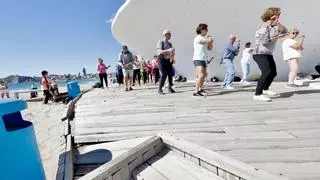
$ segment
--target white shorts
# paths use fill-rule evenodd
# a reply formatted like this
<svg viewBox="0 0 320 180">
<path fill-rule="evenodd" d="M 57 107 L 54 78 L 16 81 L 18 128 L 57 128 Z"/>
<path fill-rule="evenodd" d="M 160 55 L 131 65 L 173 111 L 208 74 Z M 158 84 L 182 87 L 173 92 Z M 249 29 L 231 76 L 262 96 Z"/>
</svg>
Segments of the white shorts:
<svg viewBox="0 0 320 180">
<path fill-rule="evenodd" d="M 133 77 L 133 69 L 127 70 L 128 69 L 123 69 L 123 73 L 124 77 L 128 77 L 129 75 L 129 77 Z"/>
</svg>

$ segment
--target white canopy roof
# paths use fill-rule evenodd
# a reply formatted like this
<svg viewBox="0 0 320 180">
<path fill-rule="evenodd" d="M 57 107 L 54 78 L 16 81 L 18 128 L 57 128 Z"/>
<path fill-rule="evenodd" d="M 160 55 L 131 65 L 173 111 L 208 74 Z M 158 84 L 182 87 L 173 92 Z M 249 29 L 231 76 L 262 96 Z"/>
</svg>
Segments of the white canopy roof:
<svg viewBox="0 0 320 180">
<path fill-rule="evenodd" d="M 318 23 L 320 15 L 318 8 L 320 1 L 314 0 L 303 1 L 289 0 L 231 0 L 227 1 L 215 0 L 127 0 L 118 11 L 112 25 L 112 31 L 114 36 L 120 43 L 128 45 L 129 48 L 140 54 L 145 58 L 152 58 L 156 51 L 157 40 L 161 39 L 163 29 L 170 29 L 172 32 L 172 43 L 176 50 L 176 54 L 177 62 L 176 66 L 180 72 L 190 77 L 194 78 L 194 70 L 192 61 L 193 47 L 193 42 L 196 28 L 199 23 L 207 23 L 209 26 L 209 33 L 213 35 L 215 39 L 214 48 L 211 55 L 215 57 L 216 61 L 209 66 L 209 72 L 211 76 L 216 75 L 222 77 L 224 74 L 224 69 L 219 63 L 223 48 L 227 41 L 229 34 L 233 34 L 238 35 L 242 43 L 241 51 L 245 42 L 249 41 L 254 42 L 254 36 L 256 28 L 262 24 L 260 17 L 265 8 L 272 6 L 282 7 L 281 22 L 289 28 L 298 27 L 302 33 L 306 33 L 305 49 L 301 63 L 303 71 L 313 72 L 314 65 L 320 60 L 320 54 L 318 53 L 320 46 L 320 27 Z M 275 56 L 278 67 L 279 76 L 285 79 L 288 72 L 288 65 L 283 61 L 281 47 L 281 42 L 279 42 Z M 237 71 L 241 74 L 240 65 L 241 54 L 236 58 Z M 252 62 L 253 68 L 255 72 L 259 72 L 256 68 L 256 64 Z"/>
</svg>

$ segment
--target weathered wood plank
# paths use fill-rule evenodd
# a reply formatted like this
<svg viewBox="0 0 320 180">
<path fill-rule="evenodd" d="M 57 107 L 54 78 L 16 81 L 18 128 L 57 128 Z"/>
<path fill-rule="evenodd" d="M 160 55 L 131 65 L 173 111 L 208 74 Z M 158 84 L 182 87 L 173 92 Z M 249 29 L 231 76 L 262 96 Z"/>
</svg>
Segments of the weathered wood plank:
<svg viewBox="0 0 320 180">
<path fill-rule="evenodd" d="M 136 169 L 132 174 L 134 178 L 134 180 L 147 180 L 151 179 L 158 180 L 170 180 L 158 171 L 156 170 L 152 167 L 145 163 Z"/>
<path fill-rule="evenodd" d="M 203 180 L 223 180 L 222 178 L 200 166 L 197 165 L 181 157 L 175 153 L 173 152 L 167 152 L 169 153 L 162 154 L 157 161 L 150 165 L 159 171 L 164 174 L 170 174 L 167 176 L 171 179 L 175 179 L 176 178 L 171 178 L 170 176 L 172 172 L 175 173 L 173 176 L 179 171 L 182 172 L 182 177 L 185 178 L 187 174 L 194 179 Z M 159 165 L 162 170 L 158 169 Z M 174 169 L 174 171 L 171 170 Z"/>
<path fill-rule="evenodd" d="M 201 164 L 201 160 L 209 163 L 230 174 L 231 173 L 243 179 L 248 179 L 271 180 L 269 179 L 278 180 L 283 180 L 287 178 L 270 174 L 262 170 L 259 170 L 251 166 L 226 156 L 217 153 L 195 144 L 186 141 L 168 134 L 159 134 L 163 141 L 166 145 L 170 146 L 178 151 L 182 151 L 192 155 L 196 159 L 200 160 L 199 164 Z"/>
<path fill-rule="evenodd" d="M 260 150 L 254 149 L 247 150 L 249 149 L 239 150 L 234 150 L 222 152 L 224 154 L 229 156 L 243 161 L 247 163 L 257 163 L 278 162 L 285 162 L 289 163 L 300 162 L 319 162 L 320 160 L 320 147 L 310 147 L 308 148 L 300 148 L 280 149 L 276 149 Z M 250 154 L 250 156 L 247 155 Z"/>
<path fill-rule="evenodd" d="M 73 179 L 74 175 L 73 173 L 74 169 L 73 164 L 73 155 L 74 157 L 73 150 L 74 152 L 71 140 L 71 135 L 69 134 L 66 139 L 66 146 L 65 159 L 66 163 L 65 161 L 64 179 Z"/>
</svg>

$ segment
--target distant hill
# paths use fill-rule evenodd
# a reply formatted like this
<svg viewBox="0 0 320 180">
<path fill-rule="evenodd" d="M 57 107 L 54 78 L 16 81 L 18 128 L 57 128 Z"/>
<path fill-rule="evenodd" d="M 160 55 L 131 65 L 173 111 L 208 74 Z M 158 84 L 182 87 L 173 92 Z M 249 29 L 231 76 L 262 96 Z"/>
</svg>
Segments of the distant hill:
<svg viewBox="0 0 320 180">
<path fill-rule="evenodd" d="M 40 78 L 38 77 L 21 76 L 18 75 L 10 75 L 10 76 L 0 79 L 3 80 L 8 83 L 16 83 L 31 82 L 32 80 L 36 81 L 40 81 Z"/>
</svg>

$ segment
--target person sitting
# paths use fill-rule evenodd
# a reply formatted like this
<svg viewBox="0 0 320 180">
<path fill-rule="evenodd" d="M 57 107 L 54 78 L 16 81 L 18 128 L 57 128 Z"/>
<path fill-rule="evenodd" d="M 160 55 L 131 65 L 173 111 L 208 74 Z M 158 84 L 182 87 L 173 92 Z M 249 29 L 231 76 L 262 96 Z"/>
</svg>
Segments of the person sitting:
<svg viewBox="0 0 320 180">
<path fill-rule="evenodd" d="M 59 94 L 58 84 L 57 84 L 55 79 L 54 78 L 51 82 L 51 86 L 50 90 L 53 96 L 55 96 L 55 97 L 59 95 L 60 93 Z"/>
<path fill-rule="evenodd" d="M 31 85 L 30 89 L 33 90 L 37 90 L 38 89 L 34 80 L 31 81 Z M 30 98 L 34 98 L 38 96 L 38 93 L 36 92 L 31 92 L 30 94 Z"/>
<path fill-rule="evenodd" d="M 8 90 L 8 85 L 2 80 L 0 80 L 0 93 L 2 100 L 5 96 L 5 94 L 7 98 L 10 98 Z"/>
</svg>

